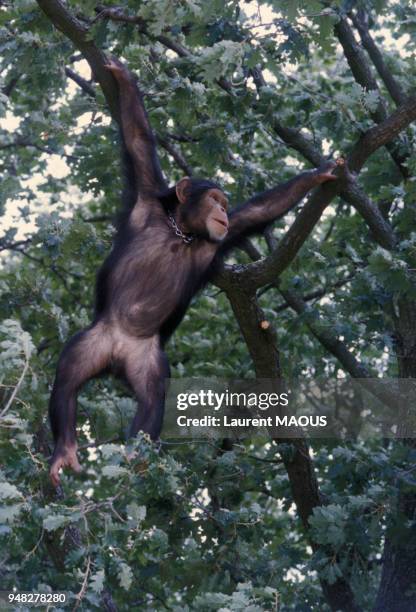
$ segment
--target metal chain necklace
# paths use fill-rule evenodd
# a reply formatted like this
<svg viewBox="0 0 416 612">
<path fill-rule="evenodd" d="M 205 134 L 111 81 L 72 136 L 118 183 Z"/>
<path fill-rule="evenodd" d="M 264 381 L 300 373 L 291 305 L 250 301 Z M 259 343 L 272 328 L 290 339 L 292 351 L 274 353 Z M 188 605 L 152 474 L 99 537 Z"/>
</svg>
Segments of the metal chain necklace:
<svg viewBox="0 0 416 612">
<path fill-rule="evenodd" d="M 176 235 L 181 238 L 184 243 L 188 245 L 189 245 L 194 241 L 195 237 L 193 234 L 186 234 L 180 229 L 175 220 L 172 214 L 169 212 L 168 214 L 168 218 L 172 227 L 173 228 Z"/>
</svg>

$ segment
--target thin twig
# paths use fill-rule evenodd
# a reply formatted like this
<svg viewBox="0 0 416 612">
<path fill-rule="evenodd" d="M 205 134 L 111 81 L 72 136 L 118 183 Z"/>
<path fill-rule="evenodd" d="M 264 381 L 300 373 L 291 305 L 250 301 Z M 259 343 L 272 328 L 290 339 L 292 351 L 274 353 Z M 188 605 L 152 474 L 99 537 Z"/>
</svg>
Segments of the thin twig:
<svg viewBox="0 0 416 612">
<path fill-rule="evenodd" d="M 88 577 L 89 577 L 91 561 L 90 556 L 88 556 L 87 561 L 87 566 L 82 585 L 80 590 L 76 597 L 77 600 L 73 608 L 73 612 L 75 612 L 78 608 L 81 602 L 81 601 L 85 595 L 87 588 Z"/>
<path fill-rule="evenodd" d="M 29 366 L 29 360 L 27 354 L 26 357 L 24 367 L 21 375 L 16 386 L 15 387 L 5 407 L 0 413 L 0 418 L 3 418 L 11 406 L 22 384 Z"/>
</svg>

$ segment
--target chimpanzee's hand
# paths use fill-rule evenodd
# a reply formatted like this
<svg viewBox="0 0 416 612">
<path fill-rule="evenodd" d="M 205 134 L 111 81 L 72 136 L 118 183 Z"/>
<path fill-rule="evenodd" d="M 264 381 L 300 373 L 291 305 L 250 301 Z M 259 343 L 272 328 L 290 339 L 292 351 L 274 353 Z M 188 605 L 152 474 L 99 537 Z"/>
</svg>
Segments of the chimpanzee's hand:
<svg viewBox="0 0 416 612">
<path fill-rule="evenodd" d="M 110 58 L 107 64 L 104 65 L 105 68 L 110 71 L 119 83 L 124 82 L 124 83 L 129 82 L 134 83 L 135 80 L 132 74 L 128 69 L 121 61 L 116 58 Z"/>
<path fill-rule="evenodd" d="M 315 180 L 318 185 L 323 183 L 329 181 L 337 180 L 339 178 L 331 173 L 339 166 L 343 166 L 345 162 L 343 158 L 339 158 L 335 161 L 329 161 L 321 165 L 319 168 L 314 171 Z"/>
</svg>

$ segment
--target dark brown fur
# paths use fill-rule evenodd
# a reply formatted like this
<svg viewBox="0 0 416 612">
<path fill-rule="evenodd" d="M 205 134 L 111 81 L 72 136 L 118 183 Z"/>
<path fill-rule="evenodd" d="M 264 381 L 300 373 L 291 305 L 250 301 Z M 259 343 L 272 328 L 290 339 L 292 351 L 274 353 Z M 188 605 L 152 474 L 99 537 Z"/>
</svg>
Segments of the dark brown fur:
<svg viewBox="0 0 416 612">
<path fill-rule="evenodd" d="M 125 378 L 138 399 L 139 408 L 131 426 L 131 436 L 143 429 L 155 440 L 159 436 L 163 421 L 165 382 L 169 375 L 169 368 L 163 345 L 182 319 L 193 296 L 207 281 L 219 259 L 243 237 L 259 230 L 294 206 L 315 185 L 332 178 L 331 172 L 335 164 L 330 163 L 315 171 L 304 173 L 285 184 L 257 196 L 230 212 L 228 232 L 223 240 L 211 238 L 212 229 L 223 230 L 220 220 L 227 220 L 225 196 L 213 182 L 188 180 L 169 190 L 163 177 L 156 152 L 155 142 L 142 101 L 142 97 L 130 73 L 118 62 L 112 61 L 109 67 L 119 84 L 123 139 L 127 164 L 127 209 L 120 221 L 113 249 L 97 275 L 96 315 L 92 325 L 80 332 L 67 343 L 60 357 L 50 403 L 50 415 L 55 444 L 51 467 L 51 477 L 54 484 L 59 484 L 59 469 L 66 466 L 80 470 L 76 453 L 76 394 L 84 383 L 104 371 L 113 370 Z M 196 236 L 191 244 L 187 244 L 173 231 L 167 212 L 172 212 L 182 227 Z"/>
</svg>

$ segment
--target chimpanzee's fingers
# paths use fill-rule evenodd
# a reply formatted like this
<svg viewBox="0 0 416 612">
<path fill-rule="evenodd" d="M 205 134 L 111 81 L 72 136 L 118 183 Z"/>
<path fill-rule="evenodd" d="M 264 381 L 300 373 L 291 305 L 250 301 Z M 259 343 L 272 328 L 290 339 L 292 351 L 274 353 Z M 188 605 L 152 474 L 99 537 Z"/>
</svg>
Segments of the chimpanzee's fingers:
<svg viewBox="0 0 416 612">
<path fill-rule="evenodd" d="M 342 167 L 346 166 L 346 160 L 342 157 L 336 158 L 338 159 L 328 161 L 320 166 L 317 171 L 321 174 L 331 174 L 331 173 L 334 169 L 338 167 Z"/>
<path fill-rule="evenodd" d="M 116 58 L 109 58 L 107 62 L 104 66 L 113 76 L 117 81 L 120 84 L 130 83 L 135 84 L 137 79 L 121 61 Z"/>
<path fill-rule="evenodd" d="M 130 75 L 129 71 L 125 65 L 118 59 L 114 57 L 110 57 L 104 65 L 104 68 L 110 71 L 116 78 L 119 76 L 126 76 L 126 77 Z"/>
<path fill-rule="evenodd" d="M 332 170 L 333 170 L 337 167 L 337 163 L 333 160 L 329 160 L 321 165 L 316 171 L 320 174 L 331 174 Z"/>
<path fill-rule="evenodd" d="M 109 58 L 105 64 L 104 63 L 104 68 L 110 71 L 119 71 L 124 70 L 124 69 L 123 65 L 117 60 L 116 62 L 113 58 Z"/>
<path fill-rule="evenodd" d="M 82 472 L 82 468 L 80 464 L 76 455 L 73 458 L 72 456 L 69 462 L 69 467 L 71 467 L 74 472 L 78 473 Z"/>
<path fill-rule="evenodd" d="M 60 466 L 56 463 L 52 465 L 52 466 L 49 473 L 50 477 L 50 479 L 54 487 L 55 487 L 59 486 L 60 482 L 59 472 Z"/>
</svg>

